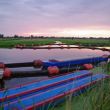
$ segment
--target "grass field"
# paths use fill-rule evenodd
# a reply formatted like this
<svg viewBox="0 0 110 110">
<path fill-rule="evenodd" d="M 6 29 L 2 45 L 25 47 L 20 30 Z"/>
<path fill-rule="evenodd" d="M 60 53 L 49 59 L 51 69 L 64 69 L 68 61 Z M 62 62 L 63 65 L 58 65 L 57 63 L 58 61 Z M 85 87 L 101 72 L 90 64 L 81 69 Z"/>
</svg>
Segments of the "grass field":
<svg viewBox="0 0 110 110">
<path fill-rule="evenodd" d="M 60 41 L 64 42 L 62 43 L 71 44 L 77 45 L 90 46 L 110 46 L 110 40 L 104 39 L 71 39 L 73 40 L 69 39 L 60 39 Z"/>
<path fill-rule="evenodd" d="M 110 46 L 110 40 L 104 39 L 67 39 L 53 38 L 42 38 L 44 39 L 39 38 L 35 39 L 34 38 L 32 39 L 31 39 L 27 38 L 29 39 L 21 38 L 3 38 L 5 39 L 0 39 L 0 48 L 11 48 L 18 44 L 24 44 L 28 46 L 35 45 L 44 45 L 54 43 L 56 41 L 60 41 L 67 44 L 77 45 L 90 46 Z"/>
<path fill-rule="evenodd" d="M 26 46 L 39 45 L 44 45 L 52 43 L 54 43 L 54 40 L 52 39 L 22 39 L 24 38 L 20 39 L 11 39 L 7 38 L 9 39 L 0 39 L 0 48 L 11 48 L 18 44 L 22 45 L 23 44 L 28 45 Z"/>
</svg>

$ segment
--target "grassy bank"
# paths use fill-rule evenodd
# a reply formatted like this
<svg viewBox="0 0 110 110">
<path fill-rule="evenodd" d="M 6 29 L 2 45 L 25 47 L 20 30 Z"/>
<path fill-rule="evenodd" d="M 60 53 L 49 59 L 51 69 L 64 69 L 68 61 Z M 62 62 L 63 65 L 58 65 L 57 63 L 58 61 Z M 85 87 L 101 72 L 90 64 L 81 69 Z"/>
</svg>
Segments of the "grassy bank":
<svg viewBox="0 0 110 110">
<path fill-rule="evenodd" d="M 110 46 L 110 40 L 106 39 L 76 39 L 78 38 L 74 39 L 70 39 L 64 38 L 66 39 L 62 38 L 64 39 L 58 38 L 31 38 L 33 39 L 29 38 L 3 38 L 5 39 L 0 39 L 0 48 L 11 48 L 18 44 L 22 44 L 20 45 L 24 44 L 28 46 L 35 45 L 44 45 L 54 43 L 54 41 L 60 41 L 66 44 L 78 45 L 87 46 Z"/>
<path fill-rule="evenodd" d="M 26 46 L 39 45 L 44 45 L 52 43 L 54 43 L 54 40 L 52 39 L 22 39 L 24 38 L 20 39 L 21 38 L 17 39 L 13 39 L 15 38 L 11 39 L 7 38 L 9 39 L 0 39 L 0 48 L 11 48 L 18 44 L 22 45 L 23 44 L 28 45 Z"/>
<path fill-rule="evenodd" d="M 50 107 L 50 109 L 48 110 L 110 110 L 110 105 L 109 107 L 110 101 L 110 79 L 106 79 L 108 80 L 103 80 L 99 83 L 96 84 L 98 85 L 93 86 L 93 89 L 89 89 L 84 93 L 77 96 L 73 96 L 72 98 L 72 94 L 69 95 L 65 97 L 65 102 L 62 103 L 56 106 Z M 109 70 L 107 70 L 107 67 L 108 65 L 103 65 L 105 66 L 100 66 L 93 69 L 92 71 L 95 73 L 105 73 L 110 75 L 110 68 L 109 66 Z M 110 63 L 109 65 L 110 66 Z"/>
<path fill-rule="evenodd" d="M 63 42 L 63 43 L 77 45 L 90 46 L 110 46 L 110 40 L 104 39 L 61 39 L 59 40 Z"/>
<path fill-rule="evenodd" d="M 66 101 L 65 102 L 61 104 L 56 107 L 53 108 L 55 109 L 51 108 L 49 109 L 52 110 L 110 110 L 110 105 L 109 107 L 110 101 L 110 87 L 109 89 L 110 85 L 110 80 L 108 80 L 104 82 L 101 82 L 95 87 L 91 90 L 89 90 L 82 94 L 78 96 L 74 96 L 72 99 L 71 95 L 70 95 L 66 97 Z"/>
</svg>

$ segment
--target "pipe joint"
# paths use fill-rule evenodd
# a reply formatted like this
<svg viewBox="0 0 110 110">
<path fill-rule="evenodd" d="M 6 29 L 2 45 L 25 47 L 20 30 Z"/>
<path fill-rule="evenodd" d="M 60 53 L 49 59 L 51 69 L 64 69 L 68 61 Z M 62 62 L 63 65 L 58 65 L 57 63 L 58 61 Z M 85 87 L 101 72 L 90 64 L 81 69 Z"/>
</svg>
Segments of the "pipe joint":
<svg viewBox="0 0 110 110">
<path fill-rule="evenodd" d="M 4 78 L 3 77 L 3 71 L 4 73 L 3 69 L 0 69 L 0 79 Z"/>
</svg>

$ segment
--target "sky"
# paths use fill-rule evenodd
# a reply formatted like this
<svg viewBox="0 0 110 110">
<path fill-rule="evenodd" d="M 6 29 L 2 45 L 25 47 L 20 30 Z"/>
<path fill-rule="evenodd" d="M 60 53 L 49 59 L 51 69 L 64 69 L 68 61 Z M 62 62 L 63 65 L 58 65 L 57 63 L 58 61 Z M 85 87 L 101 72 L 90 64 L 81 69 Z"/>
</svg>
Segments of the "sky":
<svg viewBox="0 0 110 110">
<path fill-rule="evenodd" d="M 4 34 L 5 35 L 14 35 L 14 34 L 27 36 L 30 35 L 36 35 L 53 36 L 78 37 L 110 37 L 110 0 L 0 0 L 0 33 Z"/>
</svg>

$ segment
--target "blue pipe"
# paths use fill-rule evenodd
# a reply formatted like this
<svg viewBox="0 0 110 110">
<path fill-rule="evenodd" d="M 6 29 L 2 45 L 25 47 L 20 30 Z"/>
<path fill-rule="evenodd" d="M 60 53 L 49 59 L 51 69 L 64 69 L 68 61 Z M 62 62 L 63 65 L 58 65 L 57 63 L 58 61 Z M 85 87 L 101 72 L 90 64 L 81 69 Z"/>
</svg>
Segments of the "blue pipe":
<svg viewBox="0 0 110 110">
<path fill-rule="evenodd" d="M 79 59 L 66 61 L 56 62 L 43 62 L 43 68 L 48 68 L 50 66 L 56 66 L 60 68 L 63 67 L 71 67 L 72 66 L 85 64 L 89 63 L 93 64 L 97 64 L 104 61 L 108 61 L 108 58 L 98 57 L 95 57 L 91 58 Z"/>
</svg>

